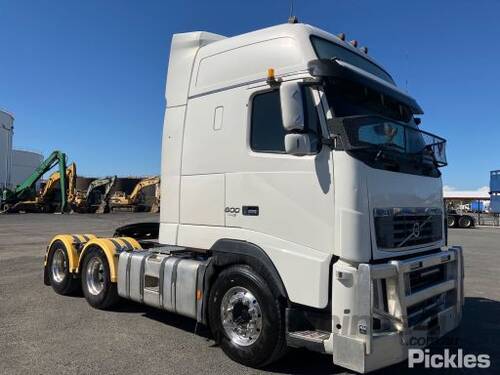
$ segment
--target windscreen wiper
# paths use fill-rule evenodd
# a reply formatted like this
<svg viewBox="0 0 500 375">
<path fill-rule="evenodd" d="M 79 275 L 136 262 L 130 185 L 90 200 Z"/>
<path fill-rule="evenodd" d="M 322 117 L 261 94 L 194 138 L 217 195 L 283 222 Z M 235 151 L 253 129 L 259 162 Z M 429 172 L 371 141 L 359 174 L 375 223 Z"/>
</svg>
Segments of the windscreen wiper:
<svg viewBox="0 0 500 375">
<path fill-rule="evenodd" d="M 404 150 L 403 148 L 395 144 L 391 143 L 385 143 L 383 144 L 379 144 L 377 148 L 377 151 L 375 155 L 374 160 L 377 161 L 386 156 L 388 155 L 384 151 L 391 150 Z M 399 164 L 397 160 L 393 159 L 390 160 L 396 164 L 399 168 Z M 383 161 L 387 161 L 387 158 L 386 160 Z"/>
</svg>

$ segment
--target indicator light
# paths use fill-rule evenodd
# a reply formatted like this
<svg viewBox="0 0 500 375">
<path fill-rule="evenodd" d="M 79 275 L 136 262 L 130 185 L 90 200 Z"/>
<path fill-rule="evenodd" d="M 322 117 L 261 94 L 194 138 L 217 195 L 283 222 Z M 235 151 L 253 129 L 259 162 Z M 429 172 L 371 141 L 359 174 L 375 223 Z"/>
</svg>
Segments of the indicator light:
<svg viewBox="0 0 500 375">
<path fill-rule="evenodd" d="M 269 68 L 267 71 L 267 79 L 273 81 L 275 81 L 275 72 L 274 68 Z"/>
<path fill-rule="evenodd" d="M 273 87 L 279 85 L 279 82 L 276 80 L 275 75 L 275 69 L 273 68 L 269 68 L 267 71 L 267 81 L 266 79 L 267 84 L 268 84 Z"/>
</svg>

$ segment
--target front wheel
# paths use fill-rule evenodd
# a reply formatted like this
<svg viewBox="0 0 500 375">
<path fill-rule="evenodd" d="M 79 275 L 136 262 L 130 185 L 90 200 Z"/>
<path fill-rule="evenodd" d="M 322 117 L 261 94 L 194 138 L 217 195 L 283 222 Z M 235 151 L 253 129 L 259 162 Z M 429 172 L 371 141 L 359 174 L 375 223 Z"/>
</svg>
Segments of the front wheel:
<svg viewBox="0 0 500 375">
<path fill-rule="evenodd" d="M 98 247 L 91 247 L 88 251 L 84 258 L 81 273 L 82 289 L 87 302 L 92 306 L 99 309 L 106 309 L 111 307 L 117 303 L 119 299 L 116 282 L 112 284 L 109 266 L 106 256 L 102 250 Z"/>
<path fill-rule="evenodd" d="M 210 327 L 214 336 L 226 354 L 232 359 L 247 366 L 256 367 L 262 367 L 276 360 L 284 354 L 286 347 L 284 310 L 281 304 L 272 294 L 266 281 L 249 266 L 239 265 L 228 268 L 221 272 L 214 284 L 210 294 L 209 305 L 209 317 Z"/>
</svg>

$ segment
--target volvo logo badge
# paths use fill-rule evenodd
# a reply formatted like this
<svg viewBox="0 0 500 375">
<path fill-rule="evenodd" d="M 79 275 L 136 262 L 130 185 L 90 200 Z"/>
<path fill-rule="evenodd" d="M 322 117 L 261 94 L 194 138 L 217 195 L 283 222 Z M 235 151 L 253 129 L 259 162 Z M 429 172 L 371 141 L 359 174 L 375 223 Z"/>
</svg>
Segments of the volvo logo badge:
<svg viewBox="0 0 500 375">
<path fill-rule="evenodd" d="M 418 238 L 420 237 L 420 233 L 421 227 L 418 222 L 415 222 L 413 226 L 413 229 L 412 233 L 414 238 Z"/>
<path fill-rule="evenodd" d="M 413 227 L 410 234 L 402 241 L 397 245 L 397 247 L 401 247 L 411 239 L 416 239 L 420 237 L 423 227 L 431 220 L 433 216 L 428 216 L 424 221 L 419 224 L 419 222 L 418 221 L 414 222 Z"/>
</svg>

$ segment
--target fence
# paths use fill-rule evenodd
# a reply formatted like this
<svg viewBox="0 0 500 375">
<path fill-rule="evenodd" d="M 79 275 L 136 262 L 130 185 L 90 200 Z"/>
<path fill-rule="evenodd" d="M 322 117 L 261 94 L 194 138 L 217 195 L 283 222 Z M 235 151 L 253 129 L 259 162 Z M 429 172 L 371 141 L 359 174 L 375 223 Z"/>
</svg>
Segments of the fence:
<svg viewBox="0 0 500 375">
<path fill-rule="evenodd" d="M 477 225 L 492 226 L 500 226 L 500 214 L 496 213 L 478 213 L 471 214 L 475 216 Z"/>
</svg>

